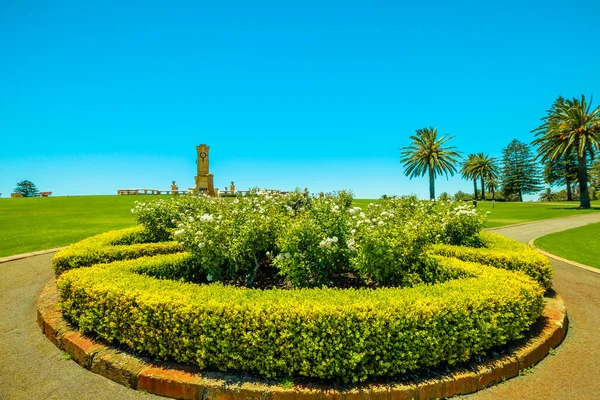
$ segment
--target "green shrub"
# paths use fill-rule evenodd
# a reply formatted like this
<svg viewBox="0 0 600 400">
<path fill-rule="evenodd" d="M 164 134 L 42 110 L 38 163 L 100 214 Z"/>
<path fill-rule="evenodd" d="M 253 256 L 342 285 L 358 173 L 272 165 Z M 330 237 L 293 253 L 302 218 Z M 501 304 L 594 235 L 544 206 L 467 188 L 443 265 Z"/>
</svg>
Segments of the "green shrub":
<svg viewBox="0 0 600 400">
<path fill-rule="evenodd" d="M 223 371 L 249 371 L 268 377 L 304 376 L 350 382 L 363 381 L 371 377 L 392 376 L 422 367 L 462 362 L 489 349 L 520 337 L 539 316 L 543 306 L 543 289 L 525 274 L 437 256 L 432 258 L 445 273 L 445 282 L 408 288 L 384 288 L 373 290 L 331 289 L 257 290 L 214 284 L 198 285 L 171 280 L 154 279 L 150 276 L 177 278 L 178 265 L 190 262 L 190 254 L 180 253 L 117 262 L 70 270 L 62 274 L 58 280 L 62 311 L 85 333 L 92 333 L 109 342 L 122 344 L 151 356 Z"/>
<path fill-rule="evenodd" d="M 207 213 L 215 212 L 220 206 L 221 202 L 213 198 L 205 196 L 189 195 L 183 195 L 167 199 L 162 199 L 145 202 L 135 202 L 134 206 L 131 210 L 135 218 L 137 223 L 144 227 L 151 240 L 157 242 L 173 240 L 172 233 L 179 223 L 184 219 Z"/>
<path fill-rule="evenodd" d="M 548 259 L 530 246 L 502 236 L 497 234 L 486 232 L 481 232 L 480 237 L 483 244 L 483 248 L 475 248 L 463 246 L 433 245 L 430 251 L 431 253 L 456 258 L 461 260 L 475 262 L 508 270 L 523 272 L 538 282 L 543 288 L 548 289 L 552 286 L 552 278 L 553 272 L 552 267 Z"/>
<path fill-rule="evenodd" d="M 85 239 L 57 252 L 52 260 L 52 268 L 57 276 L 69 269 L 85 267 L 100 263 L 107 263 L 118 260 L 133 259 L 145 256 L 174 253 L 182 251 L 181 246 L 176 242 L 151 243 L 147 232 L 141 227 L 134 227 L 115 231 L 111 231 Z"/>
</svg>

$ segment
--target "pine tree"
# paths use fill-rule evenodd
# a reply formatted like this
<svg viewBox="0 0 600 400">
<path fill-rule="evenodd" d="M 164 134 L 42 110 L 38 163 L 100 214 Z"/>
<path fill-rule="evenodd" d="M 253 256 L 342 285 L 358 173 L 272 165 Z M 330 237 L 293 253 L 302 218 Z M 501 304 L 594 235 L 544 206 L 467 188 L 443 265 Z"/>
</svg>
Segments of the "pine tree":
<svg viewBox="0 0 600 400">
<path fill-rule="evenodd" d="M 507 146 L 503 150 L 502 192 L 505 196 L 516 195 L 518 196 L 519 201 L 523 201 L 523 194 L 534 194 L 542 190 L 540 170 L 538 165 L 535 161 L 530 146 L 515 139 Z"/>
<path fill-rule="evenodd" d="M 15 193 L 19 193 L 24 197 L 35 197 L 39 196 L 39 192 L 35 184 L 30 181 L 26 180 L 19 182 L 14 190 Z"/>
<path fill-rule="evenodd" d="M 577 153 L 570 153 L 570 154 L 560 156 L 554 160 L 547 160 L 544 164 L 543 176 L 546 183 L 553 186 L 564 185 L 566 186 L 567 201 L 573 201 L 572 190 L 572 185 L 577 182 L 579 170 L 577 157 Z"/>
</svg>

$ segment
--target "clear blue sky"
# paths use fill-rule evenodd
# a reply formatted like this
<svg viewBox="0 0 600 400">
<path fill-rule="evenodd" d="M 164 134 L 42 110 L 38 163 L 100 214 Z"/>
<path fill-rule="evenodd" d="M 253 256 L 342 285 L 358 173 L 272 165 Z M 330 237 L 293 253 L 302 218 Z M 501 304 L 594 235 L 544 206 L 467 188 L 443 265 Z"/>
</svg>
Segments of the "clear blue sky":
<svg viewBox="0 0 600 400">
<path fill-rule="evenodd" d="M 183 188 L 194 186 L 196 144 L 205 143 L 211 145 L 211 170 L 220 189 L 234 181 L 241 190 L 255 186 L 280 189 L 309 188 L 312 192 L 351 189 L 360 198 L 376 198 L 385 193 L 428 195 L 427 177 L 407 180 L 399 163 L 399 150 L 418 127 L 437 126 L 441 132 L 457 136 L 452 142 L 465 154 L 482 151 L 497 157 L 513 137 L 529 143 L 531 132 L 557 95 L 600 94 L 598 38 L 599 1 L 388 1 L 124 1 L 39 1 L 1 0 L 0 13 L 0 193 L 6 198 L 19 180 L 28 179 L 56 195 L 115 194 L 118 188 L 139 187 L 167 189 L 173 179 Z M 457 178 L 438 178 L 437 191 L 471 190 L 472 184 Z"/>
</svg>

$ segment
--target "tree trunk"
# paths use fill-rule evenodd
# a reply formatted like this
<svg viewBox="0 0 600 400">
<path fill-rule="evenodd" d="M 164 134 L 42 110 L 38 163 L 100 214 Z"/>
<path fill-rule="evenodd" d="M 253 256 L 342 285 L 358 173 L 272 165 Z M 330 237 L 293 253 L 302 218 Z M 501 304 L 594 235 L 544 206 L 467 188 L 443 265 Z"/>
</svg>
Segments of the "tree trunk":
<svg viewBox="0 0 600 400">
<path fill-rule="evenodd" d="M 475 178 L 473 179 L 474 185 L 474 200 L 477 200 L 477 179 Z"/>
<path fill-rule="evenodd" d="M 481 179 L 481 185 L 482 191 L 481 196 L 481 200 L 485 201 L 485 191 L 484 178 L 482 174 Z"/>
<path fill-rule="evenodd" d="M 567 201 L 572 201 L 571 180 L 565 177 L 566 185 Z"/>
<path fill-rule="evenodd" d="M 491 187 L 492 199 L 493 200 L 495 200 L 495 190 L 493 186 Z"/>
<path fill-rule="evenodd" d="M 435 183 L 434 185 L 435 177 L 433 167 L 429 166 L 429 184 L 430 198 L 431 200 L 435 200 Z"/>
<path fill-rule="evenodd" d="M 523 202 L 523 198 L 522 191 L 523 190 L 519 189 L 519 201 L 522 202 Z"/>
<path fill-rule="evenodd" d="M 580 208 L 590 208 L 591 204 L 590 205 L 590 200 L 587 181 L 588 180 L 587 171 L 587 166 L 586 153 L 582 157 L 578 155 L 578 161 L 579 171 L 578 175 L 580 194 Z"/>
</svg>

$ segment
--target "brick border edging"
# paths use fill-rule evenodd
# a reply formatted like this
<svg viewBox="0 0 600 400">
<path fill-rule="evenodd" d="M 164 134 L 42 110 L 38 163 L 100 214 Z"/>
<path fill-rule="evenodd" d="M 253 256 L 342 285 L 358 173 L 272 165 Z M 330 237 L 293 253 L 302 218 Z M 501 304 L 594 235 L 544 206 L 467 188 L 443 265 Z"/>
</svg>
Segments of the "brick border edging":
<svg viewBox="0 0 600 400">
<path fill-rule="evenodd" d="M 518 375 L 520 371 L 532 366 L 540 361 L 563 341 L 568 329 L 568 317 L 561 297 L 557 294 L 552 298 L 545 298 L 546 304 L 543 312 L 546 322 L 539 334 L 531 338 L 512 353 L 478 366 L 478 371 L 463 370 L 438 378 L 412 384 L 364 384 L 348 390 L 339 391 L 333 388 L 307 387 L 283 388 L 279 386 L 248 382 L 232 383 L 224 379 L 210 378 L 193 369 L 167 363 L 155 362 L 114 349 L 87 337 L 69 327 L 58 307 L 59 298 L 55 278 L 51 278 L 41 292 L 37 308 L 37 322 L 44 335 L 60 349 L 68 353 L 78 364 L 91 371 L 128 387 L 162 396 L 183 399 L 239 398 L 244 399 L 294 399 L 341 398 L 348 399 L 381 398 L 402 400 L 415 399 L 421 400 L 447 397 L 475 392 Z"/>
</svg>

